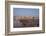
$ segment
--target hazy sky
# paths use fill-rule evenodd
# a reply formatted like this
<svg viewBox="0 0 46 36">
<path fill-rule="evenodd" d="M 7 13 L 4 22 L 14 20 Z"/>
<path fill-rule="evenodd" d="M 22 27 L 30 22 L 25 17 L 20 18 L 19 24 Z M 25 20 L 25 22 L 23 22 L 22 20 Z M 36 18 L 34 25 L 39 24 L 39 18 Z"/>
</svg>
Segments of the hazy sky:
<svg viewBox="0 0 46 36">
<path fill-rule="evenodd" d="M 39 9 L 35 9 L 29 8 L 13 8 L 13 15 L 16 16 L 38 16 L 39 14 Z"/>
</svg>

